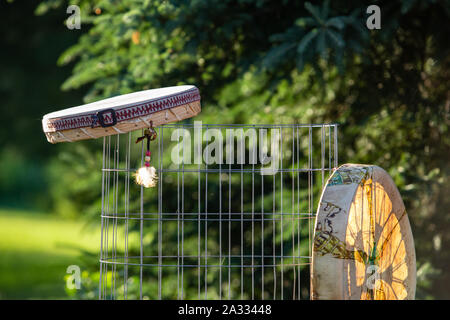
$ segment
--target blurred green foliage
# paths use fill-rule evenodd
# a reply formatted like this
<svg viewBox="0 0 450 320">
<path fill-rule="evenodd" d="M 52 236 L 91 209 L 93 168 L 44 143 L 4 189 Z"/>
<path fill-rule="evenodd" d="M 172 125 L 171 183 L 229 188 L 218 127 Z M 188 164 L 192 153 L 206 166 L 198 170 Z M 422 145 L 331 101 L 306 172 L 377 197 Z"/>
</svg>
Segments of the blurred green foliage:
<svg viewBox="0 0 450 320">
<path fill-rule="evenodd" d="M 409 214 L 415 240 L 418 263 L 418 298 L 449 298 L 450 272 L 449 196 L 450 123 L 449 68 L 450 0 L 368 1 L 291 1 L 245 0 L 223 1 L 146 0 L 100 1 L 79 0 L 69 2 L 81 6 L 81 31 L 64 30 L 63 42 L 52 41 L 41 60 L 31 60 L 24 66 L 24 57 L 4 54 L 0 58 L 4 72 L 0 79 L 0 91 L 9 93 L 7 116 L 2 117 L 2 143 L 19 149 L 23 159 L 28 159 L 33 150 L 45 159 L 44 187 L 40 197 L 49 198 L 54 210 L 69 215 L 85 213 L 99 214 L 99 142 L 83 142 L 54 147 L 46 146 L 37 123 L 42 114 L 70 105 L 73 100 L 67 94 L 64 102 L 55 87 L 64 72 L 44 75 L 54 82 L 41 81 L 46 64 L 55 61 L 61 47 L 68 48 L 58 59 L 58 64 L 74 71 L 62 84 L 62 90 L 85 89 L 84 102 L 130 92 L 163 86 L 195 84 L 202 94 L 202 114 L 196 118 L 207 123 L 340 123 L 340 162 L 371 163 L 383 167 L 392 175 L 403 197 Z M 57 12 L 64 13 L 68 2 L 60 0 L 46 0 L 35 11 L 44 18 Z M 370 31 L 365 26 L 367 6 L 377 4 L 381 9 L 381 29 Z M 33 99 L 30 83 L 45 86 L 48 100 Z M 43 40 L 19 42 L 5 31 L 12 28 L 0 28 L 14 44 L 47 46 Z M 1 190 L 11 190 L 10 171 L 2 174 Z M 12 168 L 21 162 L 12 163 L 12 155 L 3 155 L 0 162 Z M 26 178 L 21 178 L 16 190 L 28 190 Z M 28 134 L 32 116 L 36 118 L 32 137 Z M 29 72 L 38 66 L 43 70 L 33 78 Z M 17 115 L 18 105 L 27 113 L 27 117 Z M 55 34 L 43 29 L 42 34 Z"/>
<path fill-rule="evenodd" d="M 29 1 L 13 1 L 9 3 L 2 0 L 0 4 L 0 41 L 2 50 L 0 50 L 0 94 L 1 98 L 0 137 L 0 205 L 7 206 L 48 209 L 52 206 L 52 201 L 47 195 L 48 182 L 46 172 L 47 160 L 61 148 L 50 145 L 42 134 L 41 118 L 43 114 L 50 112 L 63 106 L 78 103 L 84 93 L 83 89 L 64 93 L 58 89 L 63 81 L 70 73 L 71 65 L 62 68 L 57 66 L 55 62 L 64 49 L 76 42 L 81 32 L 68 32 L 63 23 L 66 16 L 65 10 L 51 12 L 43 17 L 37 17 L 34 13 L 37 4 Z"/>
</svg>

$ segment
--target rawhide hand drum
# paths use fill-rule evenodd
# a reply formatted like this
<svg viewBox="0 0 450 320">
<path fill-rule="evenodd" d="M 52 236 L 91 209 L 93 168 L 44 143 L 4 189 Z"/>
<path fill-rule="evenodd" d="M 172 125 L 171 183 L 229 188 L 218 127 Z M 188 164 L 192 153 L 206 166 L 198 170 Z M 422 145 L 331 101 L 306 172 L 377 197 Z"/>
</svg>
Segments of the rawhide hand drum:
<svg viewBox="0 0 450 320">
<path fill-rule="evenodd" d="M 201 111 L 199 90 L 195 86 L 189 85 L 183 85 L 142 91 L 118 96 L 79 106 L 47 114 L 43 117 L 42 124 L 48 141 L 52 143 L 78 141 L 76 140 L 92 139 L 115 134 L 128 132 L 144 128 L 155 127 L 162 124 L 178 121 L 195 116 Z"/>
<path fill-rule="evenodd" d="M 336 169 L 327 182 L 321 197 L 316 220 L 313 248 L 311 279 L 311 299 L 341 299 L 345 300 L 368 299 L 378 300 L 389 299 L 414 299 L 416 283 L 416 263 L 414 243 L 407 214 L 399 192 L 390 176 L 380 166 L 345 164 Z"/>
</svg>

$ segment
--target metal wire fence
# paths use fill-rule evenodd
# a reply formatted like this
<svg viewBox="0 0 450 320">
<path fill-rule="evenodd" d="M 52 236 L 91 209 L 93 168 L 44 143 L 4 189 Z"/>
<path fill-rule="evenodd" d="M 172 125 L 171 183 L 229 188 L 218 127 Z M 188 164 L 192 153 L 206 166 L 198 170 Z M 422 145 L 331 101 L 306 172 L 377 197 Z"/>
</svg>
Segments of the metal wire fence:
<svg viewBox="0 0 450 320">
<path fill-rule="evenodd" d="M 159 179 L 157 187 L 146 189 L 133 183 L 133 172 L 143 164 L 145 154 L 144 145 L 133 142 L 142 131 L 105 137 L 103 145 L 100 274 L 99 299 L 301 299 L 309 297 L 309 271 L 314 220 L 321 189 L 338 162 L 337 124 L 297 125 L 217 125 L 177 124 L 157 127 L 158 137 L 151 144 L 152 164 L 157 170 Z"/>
</svg>

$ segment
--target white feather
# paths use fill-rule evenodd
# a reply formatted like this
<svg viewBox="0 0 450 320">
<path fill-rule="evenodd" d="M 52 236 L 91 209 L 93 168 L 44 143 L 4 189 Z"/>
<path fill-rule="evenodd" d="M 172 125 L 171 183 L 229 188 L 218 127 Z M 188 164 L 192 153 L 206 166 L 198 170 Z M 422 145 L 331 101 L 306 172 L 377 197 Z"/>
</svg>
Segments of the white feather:
<svg viewBox="0 0 450 320">
<path fill-rule="evenodd" d="M 157 183 L 158 177 L 156 173 L 156 169 L 153 167 L 140 167 L 135 174 L 135 179 L 137 184 L 140 185 L 144 186 L 146 188 L 155 187 Z"/>
</svg>

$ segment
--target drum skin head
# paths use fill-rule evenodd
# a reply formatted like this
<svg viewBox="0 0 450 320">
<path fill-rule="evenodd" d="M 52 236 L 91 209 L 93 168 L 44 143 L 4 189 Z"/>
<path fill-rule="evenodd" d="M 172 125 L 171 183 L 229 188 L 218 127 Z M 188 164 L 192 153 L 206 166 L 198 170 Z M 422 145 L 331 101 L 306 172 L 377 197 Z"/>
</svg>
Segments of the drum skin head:
<svg viewBox="0 0 450 320">
<path fill-rule="evenodd" d="M 414 299 L 416 283 L 416 263 L 414 242 L 407 214 L 399 192 L 390 176 L 380 167 L 371 165 L 345 164 L 336 169 L 327 182 L 321 197 L 316 219 L 313 248 L 311 279 L 311 300 L 397 300 Z"/>
<path fill-rule="evenodd" d="M 179 121 L 195 116 L 201 111 L 199 90 L 194 86 L 188 85 L 170 87 L 146 90 L 118 96 L 83 105 L 62 110 L 45 115 L 42 120 L 43 129 L 48 141 L 52 143 L 65 142 L 70 142 L 87 139 L 94 139 L 115 134 L 120 134 L 144 128 L 155 127 L 167 123 Z"/>
</svg>

